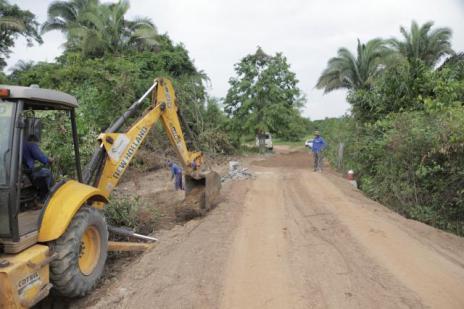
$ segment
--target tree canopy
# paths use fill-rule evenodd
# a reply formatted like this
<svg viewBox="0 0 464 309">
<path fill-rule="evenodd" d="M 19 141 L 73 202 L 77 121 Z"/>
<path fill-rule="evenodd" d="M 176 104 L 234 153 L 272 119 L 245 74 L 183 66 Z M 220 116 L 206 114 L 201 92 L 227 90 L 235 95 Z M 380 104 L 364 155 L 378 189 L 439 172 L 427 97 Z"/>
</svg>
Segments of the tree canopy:
<svg viewBox="0 0 464 309">
<path fill-rule="evenodd" d="M 389 43 L 393 49 L 406 58 L 410 62 L 420 60 L 429 66 L 434 66 L 442 56 L 454 54 L 450 41 L 452 33 L 450 29 L 445 27 L 441 28 L 432 29 L 434 23 L 430 21 L 420 26 L 413 20 L 409 31 L 401 25 L 400 32 L 404 40 L 396 39 L 396 38 L 389 40 Z"/>
<path fill-rule="evenodd" d="M 298 110 L 303 105 L 304 99 L 297 85 L 298 81 L 294 72 L 292 72 L 286 58 L 280 53 L 270 56 L 258 47 L 255 53 L 247 55 L 238 63 L 234 67 L 236 75 L 229 80 L 230 87 L 225 98 L 225 112 L 232 120 L 234 131 L 240 134 L 261 134 L 268 131 L 287 138 L 295 138 L 295 134 L 301 138 L 302 130 L 294 130 L 297 126 L 301 128 L 302 119 Z"/>
<path fill-rule="evenodd" d="M 341 71 L 327 69 L 319 79 L 329 85 L 333 84 L 349 89 L 346 100 L 352 105 L 351 114 L 343 118 L 313 122 L 314 126 L 321 130 L 328 141 L 327 156 L 344 171 L 352 169 L 356 172 L 359 187 L 371 198 L 378 200 L 406 216 L 459 234 L 464 236 L 464 186 L 464 58 L 462 53 L 454 53 L 451 47 L 451 31 L 447 28 L 433 28 L 433 21 L 422 25 L 412 22 L 410 30 L 401 27 L 402 38 L 386 41 L 392 50 L 392 54 L 379 59 L 384 67 L 369 79 L 368 87 L 353 87 L 339 78 Z M 342 48 L 342 58 L 328 62 L 336 68 L 342 62 L 351 69 L 358 59 L 345 54 Z M 330 147 L 341 143 L 345 146 L 341 159 L 337 147 Z M 438 68 L 437 64 L 446 56 L 450 56 Z"/>
<path fill-rule="evenodd" d="M 6 59 L 11 54 L 11 49 L 15 44 L 15 40 L 20 36 L 24 37 L 29 45 L 32 45 L 34 41 L 40 44 L 43 42 L 38 30 L 39 25 L 34 14 L 26 10 L 22 10 L 16 5 L 9 4 L 6 0 L 0 0 L 0 69 L 4 68 L 6 64 Z"/>
<path fill-rule="evenodd" d="M 324 89 L 324 94 L 334 90 L 342 88 L 351 89 L 369 89 L 375 77 L 378 76 L 385 64 L 385 57 L 390 54 L 390 50 L 386 46 L 385 42 L 380 39 L 373 39 L 364 44 L 358 39 L 357 43 L 356 56 L 347 49 L 343 47 L 338 50 L 337 57 L 331 58 L 328 62 L 327 67 L 322 73 L 316 85 L 317 89 Z"/>
<path fill-rule="evenodd" d="M 432 29 L 434 22 L 428 22 L 420 26 L 413 20 L 409 31 L 400 26 L 400 32 L 402 36 L 402 40 L 396 38 L 385 40 L 379 38 L 373 39 L 364 44 L 358 40 L 357 44 L 356 55 L 344 47 L 339 49 L 336 57 L 329 59 L 327 66 L 320 76 L 316 85 L 317 89 L 324 89 L 324 93 L 343 88 L 350 90 L 369 90 L 375 80 L 385 68 L 404 64 L 404 60 L 413 66 L 421 62 L 428 66 L 434 66 L 440 58 L 444 56 L 453 54 L 450 41 L 452 31 L 448 28 L 440 28 Z"/>
<path fill-rule="evenodd" d="M 102 3 L 98 0 L 72 0 L 70 1 L 56 1 L 51 4 L 48 9 L 48 18 L 42 27 L 42 32 L 46 32 L 56 30 L 63 32 L 67 37 L 66 47 L 68 51 L 80 51 L 84 56 L 96 57 L 100 57 L 106 54 L 120 54 L 130 50 L 134 51 L 155 50 L 159 47 L 158 34 L 157 30 L 153 22 L 148 18 L 137 18 L 133 20 L 126 19 L 126 15 L 130 6 L 128 0 L 120 0 L 115 3 Z"/>
</svg>

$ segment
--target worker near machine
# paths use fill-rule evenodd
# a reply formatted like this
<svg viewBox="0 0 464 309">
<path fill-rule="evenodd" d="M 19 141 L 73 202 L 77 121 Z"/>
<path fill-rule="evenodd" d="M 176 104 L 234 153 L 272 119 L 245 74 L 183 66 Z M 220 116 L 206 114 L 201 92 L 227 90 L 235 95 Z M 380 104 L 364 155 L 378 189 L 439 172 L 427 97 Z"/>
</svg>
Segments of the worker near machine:
<svg viewBox="0 0 464 309">
<path fill-rule="evenodd" d="M 39 198 L 39 202 L 45 202 L 47 196 L 51 188 L 53 181 L 53 176 L 51 170 L 48 168 L 35 168 L 35 161 L 39 161 L 41 163 L 45 165 L 50 165 L 53 161 L 53 159 L 44 154 L 39 145 L 39 140 L 36 135 L 29 135 L 26 142 L 23 145 L 23 152 L 22 156 L 23 164 L 25 168 L 25 172 L 31 176 L 31 180 L 33 184 L 37 187 L 38 191 Z"/>
<path fill-rule="evenodd" d="M 175 179 L 174 183 L 176 192 L 178 190 L 184 190 L 182 176 L 182 168 L 177 165 L 171 161 L 168 161 L 168 165 L 171 171 L 171 180 Z"/>
<path fill-rule="evenodd" d="M 315 136 L 313 140 L 312 150 L 314 161 L 314 171 L 321 171 L 322 173 L 323 165 L 323 153 L 322 153 L 326 146 L 326 143 L 324 139 L 320 136 L 320 132 L 316 130 L 314 134 Z"/>
</svg>

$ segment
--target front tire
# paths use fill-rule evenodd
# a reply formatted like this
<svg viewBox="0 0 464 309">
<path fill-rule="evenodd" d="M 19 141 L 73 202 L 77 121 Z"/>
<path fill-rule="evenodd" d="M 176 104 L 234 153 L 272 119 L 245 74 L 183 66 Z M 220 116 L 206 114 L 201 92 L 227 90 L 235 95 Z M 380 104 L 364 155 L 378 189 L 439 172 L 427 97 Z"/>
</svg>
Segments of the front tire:
<svg viewBox="0 0 464 309">
<path fill-rule="evenodd" d="M 102 275 L 107 256 L 108 238 L 108 232 L 106 222 L 102 212 L 92 207 L 84 206 L 77 212 L 64 234 L 52 244 L 53 249 L 58 257 L 50 263 L 50 278 L 56 292 L 61 295 L 68 297 L 74 297 L 83 296 L 93 289 L 98 280 Z"/>
</svg>

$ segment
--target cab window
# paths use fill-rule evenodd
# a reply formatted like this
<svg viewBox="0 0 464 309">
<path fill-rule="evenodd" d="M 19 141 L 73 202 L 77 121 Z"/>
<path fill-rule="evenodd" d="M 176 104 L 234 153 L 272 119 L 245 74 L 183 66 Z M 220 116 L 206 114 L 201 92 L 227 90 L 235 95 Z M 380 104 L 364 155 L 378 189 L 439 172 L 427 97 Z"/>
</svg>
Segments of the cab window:
<svg viewBox="0 0 464 309">
<path fill-rule="evenodd" d="M 9 171 L 11 156 L 11 145 L 13 125 L 14 112 L 14 103 L 6 101 L 0 100 L 0 160 L 0 185 L 6 185 L 9 179 Z"/>
</svg>

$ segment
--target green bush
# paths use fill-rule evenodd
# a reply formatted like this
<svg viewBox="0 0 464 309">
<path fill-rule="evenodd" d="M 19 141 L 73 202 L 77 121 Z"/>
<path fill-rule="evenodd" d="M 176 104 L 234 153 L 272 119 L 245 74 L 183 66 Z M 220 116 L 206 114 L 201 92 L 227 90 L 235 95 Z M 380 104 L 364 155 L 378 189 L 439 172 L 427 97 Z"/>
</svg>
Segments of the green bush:
<svg viewBox="0 0 464 309">
<path fill-rule="evenodd" d="M 153 232 L 159 222 L 160 214 L 156 208 L 151 208 L 145 203 L 137 197 L 130 197 L 115 195 L 105 207 L 105 216 L 109 225 L 120 227 L 126 227 L 142 234 L 149 234 Z"/>
<path fill-rule="evenodd" d="M 353 169 L 356 173 L 360 188 L 368 195 L 406 216 L 455 233 L 460 235 L 464 233 L 464 56 L 459 54 L 447 60 L 438 70 L 424 65 L 420 60 L 416 60 L 391 66 L 373 82 L 370 90 L 351 90 L 347 98 L 352 107 L 352 115 L 338 119 L 329 119 L 314 122 L 313 126 L 319 129 L 328 142 L 327 157 L 336 165 L 337 161 L 339 143 L 345 143 L 343 161 L 338 167 L 343 171 Z"/>
<path fill-rule="evenodd" d="M 132 104 L 151 84 L 156 77 L 168 77 L 172 79 L 176 89 L 177 98 L 189 130 L 193 133 L 193 138 L 199 141 L 197 150 L 203 150 L 222 153 L 231 153 L 234 147 L 230 142 L 224 127 L 225 116 L 222 111 L 206 105 L 207 96 L 205 90 L 204 83 L 206 76 L 196 70 L 184 47 L 180 45 L 173 45 L 167 36 L 160 37 L 162 45 L 160 52 L 129 52 L 124 55 L 107 55 L 101 58 L 88 59 L 77 53 L 67 52 L 58 59 L 57 63 L 40 63 L 30 66 L 23 70 L 16 70 L 9 77 L 11 83 L 27 86 L 31 84 L 37 84 L 41 87 L 59 90 L 72 94 L 78 99 L 77 121 L 81 150 L 82 163 L 85 165 L 93 152 L 98 134 L 106 128 Z M 74 165 L 69 123 L 65 115 L 47 115 L 44 120 L 46 128 L 62 127 L 44 135 L 44 149 L 57 159 L 55 166 L 57 172 L 62 175 L 74 176 Z M 166 141 L 165 136 L 157 136 Z M 134 123 L 129 120 L 126 124 Z"/>
<path fill-rule="evenodd" d="M 389 114 L 387 117 L 372 124 L 359 125 L 349 117 L 319 122 L 319 127 L 328 142 L 327 156 L 335 165 L 337 158 L 337 143 L 341 141 L 345 143 L 344 159 L 341 170 L 353 169 L 356 173 L 360 187 L 368 196 L 389 206 L 406 216 L 463 235 L 464 229 L 464 108 L 451 106 L 439 109 Z"/>
</svg>

